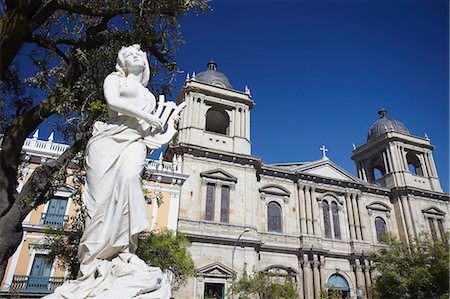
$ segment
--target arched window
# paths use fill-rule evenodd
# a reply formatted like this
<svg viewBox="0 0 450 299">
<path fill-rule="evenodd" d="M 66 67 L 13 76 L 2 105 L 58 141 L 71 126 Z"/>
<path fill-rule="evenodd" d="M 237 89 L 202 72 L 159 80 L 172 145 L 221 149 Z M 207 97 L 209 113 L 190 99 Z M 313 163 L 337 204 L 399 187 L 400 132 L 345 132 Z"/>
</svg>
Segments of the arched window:
<svg viewBox="0 0 450 299">
<path fill-rule="evenodd" d="M 385 221 L 380 217 L 376 217 L 375 220 L 375 226 L 377 238 L 378 243 L 383 243 L 382 239 L 385 234 L 386 234 L 387 230 Z"/>
<path fill-rule="evenodd" d="M 322 203 L 323 215 L 324 220 L 325 236 L 327 238 L 332 238 L 331 232 L 331 228 L 329 212 L 329 205 L 327 201 L 323 201 Z"/>
<path fill-rule="evenodd" d="M 374 172 L 373 176 L 374 174 L 374 179 L 377 180 L 383 177 L 384 175 L 382 171 L 383 170 L 381 170 L 378 168 L 374 168 Z"/>
<path fill-rule="evenodd" d="M 383 162 L 383 160 L 381 156 L 379 156 L 377 157 L 371 161 L 370 166 L 371 164 L 371 171 L 369 176 L 369 180 L 372 181 L 380 179 L 386 174 L 386 168 Z M 371 174 L 371 179 L 370 177 Z"/>
<path fill-rule="evenodd" d="M 338 207 L 337 203 L 333 201 L 331 205 L 332 207 L 333 226 L 334 230 L 334 237 L 337 239 L 341 239 L 340 225 L 339 220 Z"/>
<path fill-rule="evenodd" d="M 207 111 L 206 116 L 206 131 L 208 131 L 222 134 L 226 135 L 228 134 L 229 124 L 230 122 L 228 114 L 225 110 L 225 109 L 213 107 Z"/>
<path fill-rule="evenodd" d="M 423 176 L 423 173 L 421 164 L 419 159 L 417 155 L 412 152 L 408 152 L 406 155 L 406 158 L 408 166 L 408 170 L 413 174 Z"/>
<path fill-rule="evenodd" d="M 268 231 L 271 232 L 277 232 L 281 233 L 282 231 L 281 207 L 278 203 L 274 202 L 270 202 L 268 205 L 267 211 L 268 217 Z"/>
<path fill-rule="evenodd" d="M 328 292 L 332 291 L 330 290 L 338 291 L 342 293 L 342 297 L 339 298 L 350 298 L 350 289 L 348 284 L 345 278 L 341 275 L 337 274 L 332 274 L 328 280 L 327 284 Z"/>
</svg>

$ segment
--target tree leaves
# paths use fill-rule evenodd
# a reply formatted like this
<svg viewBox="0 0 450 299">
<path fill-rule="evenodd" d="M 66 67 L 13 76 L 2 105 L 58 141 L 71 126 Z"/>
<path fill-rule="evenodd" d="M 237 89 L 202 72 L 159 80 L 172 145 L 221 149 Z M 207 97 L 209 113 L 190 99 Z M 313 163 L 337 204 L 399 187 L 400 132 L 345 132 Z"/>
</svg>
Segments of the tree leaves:
<svg viewBox="0 0 450 299">
<path fill-rule="evenodd" d="M 386 238 L 387 247 L 382 248 L 376 252 L 372 253 L 370 258 L 373 262 L 377 275 L 373 288 L 374 298 L 387 298 L 412 299 L 439 298 L 448 294 L 449 290 L 449 247 L 446 239 L 442 240 L 432 240 L 426 235 L 414 239 L 409 245 L 402 243 L 389 234 Z"/>
</svg>

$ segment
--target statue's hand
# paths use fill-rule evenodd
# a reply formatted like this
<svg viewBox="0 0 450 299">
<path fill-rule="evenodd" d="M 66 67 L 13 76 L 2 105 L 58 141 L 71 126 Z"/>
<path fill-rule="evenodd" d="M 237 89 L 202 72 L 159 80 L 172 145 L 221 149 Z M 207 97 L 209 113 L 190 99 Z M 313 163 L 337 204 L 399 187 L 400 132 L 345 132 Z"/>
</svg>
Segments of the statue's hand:
<svg viewBox="0 0 450 299">
<path fill-rule="evenodd" d="M 150 132 L 155 134 L 161 132 L 163 129 L 163 125 L 162 121 L 158 118 L 151 114 L 148 114 L 148 116 L 145 120 L 150 126 Z"/>
<path fill-rule="evenodd" d="M 174 123 L 175 127 L 177 126 L 181 118 L 181 116 L 177 114 L 178 115 L 174 115 L 173 118 Z"/>
</svg>

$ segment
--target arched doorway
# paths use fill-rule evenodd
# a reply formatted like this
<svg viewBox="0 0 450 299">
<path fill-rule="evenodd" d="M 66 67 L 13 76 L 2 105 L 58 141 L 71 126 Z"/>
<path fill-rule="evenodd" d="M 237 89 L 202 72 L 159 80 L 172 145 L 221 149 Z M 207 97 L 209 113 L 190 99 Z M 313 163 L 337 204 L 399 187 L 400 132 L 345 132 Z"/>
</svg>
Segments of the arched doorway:
<svg viewBox="0 0 450 299">
<path fill-rule="evenodd" d="M 328 294 L 331 295 L 330 293 L 332 292 L 336 294 L 342 294 L 342 298 L 350 298 L 350 289 L 348 284 L 346 280 L 342 275 L 338 274 L 334 274 L 329 277 L 327 284 Z"/>
</svg>

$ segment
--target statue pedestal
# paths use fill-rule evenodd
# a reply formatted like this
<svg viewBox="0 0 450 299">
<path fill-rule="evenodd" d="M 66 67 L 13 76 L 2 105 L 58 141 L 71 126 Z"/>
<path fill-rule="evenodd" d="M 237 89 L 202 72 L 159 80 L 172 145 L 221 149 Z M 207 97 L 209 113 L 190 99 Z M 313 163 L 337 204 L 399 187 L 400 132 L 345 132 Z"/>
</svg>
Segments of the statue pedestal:
<svg viewBox="0 0 450 299">
<path fill-rule="evenodd" d="M 160 268 L 147 266 L 143 261 L 133 254 L 127 253 L 122 253 L 111 261 L 105 260 L 95 260 L 92 264 L 88 265 L 87 270 L 83 270 L 86 274 L 76 280 L 67 281 L 61 286 L 56 289 L 54 293 L 44 297 L 48 299 L 59 298 L 71 299 L 92 298 L 122 298 L 151 299 L 169 299 L 171 295 L 171 287 L 167 277 L 162 272 Z"/>
</svg>

